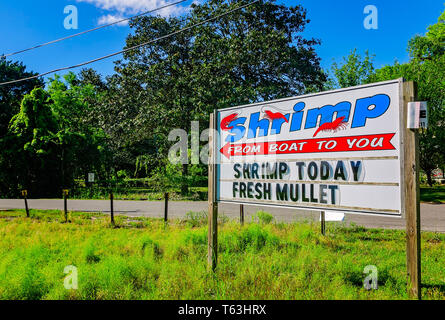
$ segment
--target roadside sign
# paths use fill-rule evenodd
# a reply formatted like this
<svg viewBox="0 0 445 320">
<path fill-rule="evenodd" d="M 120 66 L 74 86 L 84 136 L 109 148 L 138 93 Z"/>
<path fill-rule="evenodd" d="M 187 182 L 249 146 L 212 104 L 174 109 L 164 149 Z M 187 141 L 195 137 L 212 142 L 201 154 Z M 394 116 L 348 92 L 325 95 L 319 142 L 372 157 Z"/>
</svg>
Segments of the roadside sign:
<svg viewBox="0 0 445 320">
<path fill-rule="evenodd" d="M 408 114 L 407 127 L 410 129 L 418 129 L 422 128 L 426 129 L 428 125 L 427 102 L 423 101 L 424 102 L 409 102 L 408 105 Z"/>
<path fill-rule="evenodd" d="M 215 152 L 216 162 L 216 202 L 223 202 L 334 211 L 345 213 L 382 215 L 399 217 L 403 216 L 402 195 L 403 181 L 402 166 L 403 158 L 401 122 L 402 106 L 401 89 L 404 82 L 396 80 L 296 97 L 218 110 L 215 123 L 219 136 Z"/>
<path fill-rule="evenodd" d="M 218 202 L 239 203 L 242 213 L 244 204 L 301 208 L 320 211 L 321 233 L 325 235 L 326 212 L 329 219 L 340 219 L 341 215 L 334 218 L 330 212 L 404 217 L 406 222 L 406 257 L 409 295 L 420 299 L 421 294 L 420 201 L 419 178 L 419 140 L 417 128 L 422 127 L 422 117 L 426 128 L 427 113 L 422 111 L 422 106 L 416 105 L 419 125 L 410 126 L 410 103 L 416 100 L 416 84 L 399 79 L 390 81 L 249 105 L 215 111 L 210 115 L 208 189 L 208 264 L 209 270 L 216 271 L 218 252 Z"/>
<path fill-rule="evenodd" d="M 327 211 L 323 214 L 325 214 L 325 221 L 342 222 L 343 222 L 345 218 L 345 214 L 341 212 L 333 211 Z M 321 214 L 320 216 L 320 222 L 322 219 Z"/>
<path fill-rule="evenodd" d="M 95 175 L 94 173 L 88 173 L 88 182 L 92 183 L 93 181 L 94 183 Z"/>
</svg>

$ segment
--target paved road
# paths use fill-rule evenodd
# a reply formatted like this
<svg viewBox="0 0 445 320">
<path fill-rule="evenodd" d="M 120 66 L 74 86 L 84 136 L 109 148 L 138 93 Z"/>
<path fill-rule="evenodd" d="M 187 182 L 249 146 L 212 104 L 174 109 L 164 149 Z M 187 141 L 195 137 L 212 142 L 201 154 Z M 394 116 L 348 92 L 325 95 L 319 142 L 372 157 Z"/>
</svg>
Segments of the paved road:
<svg viewBox="0 0 445 320">
<path fill-rule="evenodd" d="M 163 217 L 163 211 L 164 205 L 163 201 L 114 201 L 115 214 L 124 214 L 130 216 Z M 264 210 L 274 215 L 276 221 L 291 222 L 305 220 L 319 220 L 319 213 L 303 210 L 261 207 L 257 206 L 245 206 L 245 217 L 246 221 L 250 221 L 252 216 L 259 210 Z M 421 204 L 421 216 L 422 230 L 428 231 L 445 232 L 445 205 L 425 204 Z M 346 214 L 345 221 L 347 225 L 353 222 L 364 227 L 377 228 L 404 229 L 405 225 L 404 219 L 388 217 L 382 217 Z M 169 217 L 174 218 L 183 218 L 188 211 L 195 211 L 195 212 L 207 210 L 207 202 L 203 201 L 194 202 L 186 201 L 169 201 Z M 105 200 L 68 200 L 68 210 L 75 211 L 109 213 L 109 201 Z M 63 200 L 36 200 L 30 199 L 28 202 L 31 209 L 48 209 L 63 210 Z M 233 219 L 239 219 L 239 205 L 229 204 L 219 204 L 219 213 Z M 24 202 L 20 199 L 0 199 L 0 210 L 24 208 Z"/>
</svg>

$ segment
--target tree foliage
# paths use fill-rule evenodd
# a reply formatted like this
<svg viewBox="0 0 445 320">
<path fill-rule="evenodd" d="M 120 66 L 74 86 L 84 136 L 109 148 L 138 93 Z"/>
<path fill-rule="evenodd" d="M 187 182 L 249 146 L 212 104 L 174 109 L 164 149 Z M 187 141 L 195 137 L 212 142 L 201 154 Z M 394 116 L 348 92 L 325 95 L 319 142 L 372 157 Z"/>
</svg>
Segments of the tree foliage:
<svg viewBox="0 0 445 320">
<path fill-rule="evenodd" d="M 333 86 L 343 88 L 355 86 L 366 83 L 370 81 L 370 77 L 374 72 L 373 60 L 374 56 L 370 56 L 368 51 L 365 51 L 365 56 L 362 58 L 360 54 L 358 54 L 355 48 L 348 56 L 343 58 L 343 61 L 341 65 L 335 62 L 333 63 L 332 68 L 332 72 L 335 77 Z"/>
<path fill-rule="evenodd" d="M 2 164 L 2 172 L 8 172 L 9 179 L 6 180 L 9 187 L 16 187 L 25 189 L 29 189 L 32 195 L 39 190 L 46 192 L 50 194 L 56 191 L 55 186 L 60 185 L 60 179 L 57 177 L 60 167 L 57 160 L 58 149 L 57 140 L 57 122 L 53 113 L 49 105 L 50 101 L 49 94 L 40 88 L 36 88 L 29 94 L 25 96 L 21 104 L 19 113 L 12 118 L 8 133 L 4 140 L 4 160 Z M 18 190 L 7 190 L 12 194 Z"/>
<path fill-rule="evenodd" d="M 92 85 L 80 87 L 72 85 L 75 76 L 69 73 L 65 78 L 67 85 L 57 77 L 49 83 L 48 90 L 37 88 L 33 90 L 23 98 L 19 112 L 12 119 L 7 133 L 2 141 L 3 151 L 0 166 L 3 177 L 1 187 L 2 193 L 15 196 L 20 189 L 28 189 L 33 197 L 54 196 L 60 195 L 62 188 L 68 188 L 72 186 L 75 178 L 91 170 L 99 171 L 104 161 L 104 135 L 102 131 L 88 124 L 88 110 L 89 106 L 86 102 L 87 97 L 95 94 Z"/>
<path fill-rule="evenodd" d="M 36 87 L 43 87 L 43 81 L 39 78 L 19 83 L 0 86 L 0 140 L 6 134 L 10 120 L 19 110 L 21 101 L 24 95 L 28 93 Z M 9 61 L 4 58 L 0 58 L 0 82 L 5 82 L 17 79 L 24 78 L 36 75 L 35 73 L 26 71 L 26 67 L 22 63 Z"/>
<path fill-rule="evenodd" d="M 428 101 L 428 119 L 429 125 L 428 130 L 420 130 L 420 166 L 427 176 L 429 185 L 432 185 L 432 170 L 443 166 L 445 162 L 445 151 L 443 147 L 445 143 L 445 28 L 445 10 L 439 18 L 437 23 L 429 27 L 426 35 L 416 35 L 408 42 L 408 51 L 410 55 L 410 62 L 403 64 L 396 62 L 392 65 L 388 65 L 375 70 L 368 54 L 363 58 L 354 51 L 346 58 L 341 66 L 334 65 L 333 69 L 338 85 L 342 87 L 402 78 L 409 81 L 414 81 L 417 85 L 417 101 Z"/>
<path fill-rule="evenodd" d="M 145 161 L 150 161 L 147 155 L 151 155 L 152 162 L 159 163 L 167 156 L 168 142 L 166 138 L 171 129 L 180 128 L 190 132 L 191 120 L 199 121 L 202 129 L 208 127 L 209 113 L 215 109 L 300 94 L 322 88 L 326 77 L 319 65 L 319 60 L 314 48 L 320 41 L 313 39 L 305 39 L 301 34 L 308 22 L 305 11 L 301 6 L 289 7 L 276 4 L 272 1 L 260 2 L 207 23 L 126 53 L 123 60 L 116 64 L 116 82 L 122 109 L 126 111 L 126 120 L 130 124 L 127 128 L 133 134 L 127 135 L 134 147 L 136 141 L 145 142 L 138 146 L 150 148 L 140 150 Z M 147 16 L 137 18 L 129 24 L 135 31 L 127 39 L 126 47 L 131 47 L 196 24 L 242 5 L 242 1 L 211 0 L 203 4 L 193 4 L 189 15 L 168 18 Z M 184 176 L 189 172 L 185 164 L 182 168 Z M 154 148 L 154 142 L 159 148 Z"/>
</svg>

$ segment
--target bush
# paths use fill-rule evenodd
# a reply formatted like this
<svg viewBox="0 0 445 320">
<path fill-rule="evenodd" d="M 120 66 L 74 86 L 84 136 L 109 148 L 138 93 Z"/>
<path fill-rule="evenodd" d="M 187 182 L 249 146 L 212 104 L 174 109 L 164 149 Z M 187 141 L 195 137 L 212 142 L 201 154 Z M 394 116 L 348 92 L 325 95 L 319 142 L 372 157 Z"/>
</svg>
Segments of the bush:
<svg viewBox="0 0 445 320">
<path fill-rule="evenodd" d="M 186 213 L 185 220 L 186 224 L 190 225 L 192 227 L 198 227 L 207 223 L 207 213 L 208 212 L 204 211 L 197 212 L 190 211 Z"/>
<path fill-rule="evenodd" d="M 256 220 L 261 224 L 270 224 L 274 219 L 273 215 L 270 214 L 264 211 L 258 211 L 256 215 L 255 217 L 254 215 L 254 220 Z"/>
</svg>

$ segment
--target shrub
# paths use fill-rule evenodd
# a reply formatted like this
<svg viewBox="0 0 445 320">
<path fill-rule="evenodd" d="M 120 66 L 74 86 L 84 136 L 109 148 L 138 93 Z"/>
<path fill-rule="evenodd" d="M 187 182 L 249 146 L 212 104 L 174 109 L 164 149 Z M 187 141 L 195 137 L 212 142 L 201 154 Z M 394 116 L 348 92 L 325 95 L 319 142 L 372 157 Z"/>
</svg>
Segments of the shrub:
<svg viewBox="0 0 445 320">
<path fill-rule="evenodd" d="M 258 211 L 256 215 L 256 220 L 257 218 L 258 223 L 263 224 L 270 224 L 274 219 L 273 215 L 270 214 L 264 211 Z"/>
<path fill-rule="evenodd" d="M 188 213 L 187 211 L 185 218 L 185 222 L 192 227 L 198 227 L 207 223 L 207 213 L 206 211 L 202 211 L 198 212 L 189 211 Z"/>
</svg>

